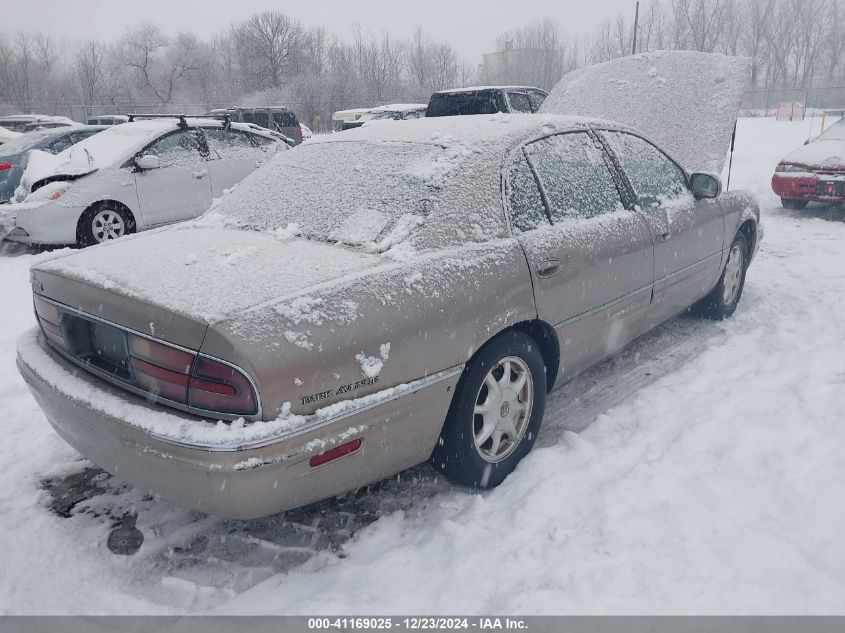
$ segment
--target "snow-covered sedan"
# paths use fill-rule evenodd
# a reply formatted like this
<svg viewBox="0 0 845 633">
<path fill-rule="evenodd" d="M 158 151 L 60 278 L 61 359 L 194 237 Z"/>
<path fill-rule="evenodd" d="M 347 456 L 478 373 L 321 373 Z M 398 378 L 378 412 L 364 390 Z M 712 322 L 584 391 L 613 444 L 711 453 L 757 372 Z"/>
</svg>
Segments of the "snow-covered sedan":
<svg viewBox="0 0 845 633">
<path fill-rule="evenodd" d="M 818 137 L 786 156 L 778 165 L 772 180 L 773 191 L 781 198 L 784 207 L 790 209 L 803 209 L 810 201 L 829 203 L 845 203 L 845 117 Z"/>
<path fill-rule="evenodd" d="M 200 511 L 235 517 L 257 517 L 339 494 L 429 460 L 456 482 L 485 489 L 500 484 L 530 450 L 540 429 L 547 392 L 693 304 L 703 314 L 720 319 L 734 312 L 742 294 L 745 273 L 757 247 L 759 210 L 749 194 L 721 192 L 718 178 L 698 169 L 718 169 L 724 159 L 744 84 L 723 57 L 691 53 L 677 71 L 693 78 L 722 108 L 686 109 L 686 134 L 678 137 L 663 116 L 638 118 L 652 136 L 606 120 L 548 114 L 431 118 L 320 136 L 258 170 L 200 220 L 43 262 L 31 270 L 38 327 L 19 340 L 18 367 L 54 429 L 84 455 L 121 479 Z M 674 57 L 647 56 L 633 70 L 621 65 L 629 85 L 657 69 L 669 86 Z M 579 81 L 549 99 L 565 110 Z"/>
<path fill-rule="evenodd" d="M 219 197 L 287 145 L 271 132 L 249 125 L 202 118 L 159 118 L 132 122 L 112 127 L 77 144 L 55 156 L 33 150 L 15 196 L 18 204 L 7 205 L 0 217 L 0 235 L 11 241 L 38 245 L 74 244 L 88 246 L 154 227 L 197 217 L 210 207 L 213 199 Z"/>
<path fill-rule="evenodd" d="M 58 154 L 79 142 L 105 129 L 103 126 L 89 125 L 76 125 L 35 131 L 27 133 L 0 147 L 0 205 L 11 201 L 22 177 L 28 161 L 29 153 L 34 150 L 45 152 L 49 154 Z"/>
</svg>

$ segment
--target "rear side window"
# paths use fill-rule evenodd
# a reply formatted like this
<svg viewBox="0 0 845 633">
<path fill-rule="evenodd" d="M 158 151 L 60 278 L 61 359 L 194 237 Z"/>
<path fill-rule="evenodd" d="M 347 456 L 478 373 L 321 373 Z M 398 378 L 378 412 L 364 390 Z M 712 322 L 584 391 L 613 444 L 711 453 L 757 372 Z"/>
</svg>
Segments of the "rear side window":
<svg viewBox="0 0 845 633">
<path fill-rule="evenodd" d="M 272 115 L 275 125 L 281 128 L 288 127 L 294 127 L 298 125 L 298 122 L 294 114 L 289 112 L 276 112 Z"/>
<path fill-rule="evenodd" d="M 689 193 L 684 172 L 661 151 L 650 143 L 634 135 L 620 132 L 606 132 L 602 134 L 616 155 L 638 198 L 641 208 L 645 209 L 654 208 Z"/>
<path fill-rule="evenodd" d="M 249 134 L 250 138 L 254 144 L 263 150 L 266 150 L 275 146 L 277 141 L 272 138 L 263 136 L 256 134 Z"/>
<path fill-rule="evenodd" d="M 571 218 L 590 218 L 624 208 L 606 161 L 604 150 L 597 147 L 587 133 L 568 133 L 545 138 L 527 145 L 525 150 L 531 165 L 537 173 L 546 196 L 552 221 L 556 222 Z"/>
<path fill-rule="evenodd" d="M 268 112 L 242 112 L 242 118 L 243 122 L 255 124 L 265 128 L 270 128 L 270 118 Z"/>
<path fill-rule="evenodd" d="M 537 112 L 544 101 L 546 97 L 546 94 L 538 90 L 528 91 L 528 96 L 531 106 L 531 111 L 535 113 Z"/>
<path fill-rule="evenodd" d="M 255 157 L 260 151 L 252 142 L 247 134 L 239 131 L 216 128 L 208 129 L 207 127 L 204 131 L 210 154 L 211 159 L 235 159 Z"/>
<path fill-rule="evenodd" d="M 532 112 L 531 104 L 527 93 L 519 92 L 508 92 L 507 94 L 510 107 L 512 112 L 528 113 Z"/>
<path fill-rule="evenodd" d="M 521 148 L 512 153 L 511 159 L 505 169 L 504 176 L 505 185 L 511 220 L 514 229 L 519 232 L 529 231 L 543 225 L 548 226 L 550 225 L 536 180 Z"/>
</svg>

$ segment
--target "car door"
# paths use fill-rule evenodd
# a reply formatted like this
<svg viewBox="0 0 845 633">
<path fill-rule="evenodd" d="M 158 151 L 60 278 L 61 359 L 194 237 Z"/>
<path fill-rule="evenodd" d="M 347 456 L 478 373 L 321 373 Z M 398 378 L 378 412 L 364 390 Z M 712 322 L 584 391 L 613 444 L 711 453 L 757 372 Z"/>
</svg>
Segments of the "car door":
<svg viewBox="0 0 845 633">
<path fill-rule="evenodd" d="M 276 143 L 270 139 L 235 129 L 213 128 L 203 128 L 209 151 L 208 169 L 210 176 L 213 197 L 220 197 L 224 190 L 232 187 L 263 164 L 271 157 Z M 258 138 L 268 142 L 259 144 Z"/>
<path fill-rule="evenodd" d="M 643 217 L 623 204 L 617 176 L 599 140 L 586 131 L 554 135 L 528 143 L 511 155 L 505 172 L 506 194 L 513 229 L 526 255 L 534 284 L 535 300 L 539 317 L 555 327 L 561 346 L 560 376 L 571 377 L 619 349 L 642 332 L 651 297 L 653 282 L 653 247 L 650 229 Z"/>
<path fill-rule="evenodd" d="M 654 326 L 682 311 L 707 294 L 715 284 L 719 275 L 724 237 L 724 215 L 720 204 L 714 199 L 696 200 L 690 190 L 687 176 L 683 169 L 652 143 L 636 135 L 619 131 L 601 131 L 600 135 L 605 139 L 627 177 L 640 209 L 652 229 L 655 247 L 655 290 L 649 320 Z"/>
<path fill-rule="evenodd" d="M 139 170 L 134 173 L 140 210 L 145 225 L 152 226 L 196 217 L 209 208 L 212 200 L 212 190 L 205 144 L 200 132 L 195 128 L 177 130 L 158 139 L 138 154 L 140 156 L 150 154 L 159 157 L 160 167 L 156 169 Z"/>
</svg>

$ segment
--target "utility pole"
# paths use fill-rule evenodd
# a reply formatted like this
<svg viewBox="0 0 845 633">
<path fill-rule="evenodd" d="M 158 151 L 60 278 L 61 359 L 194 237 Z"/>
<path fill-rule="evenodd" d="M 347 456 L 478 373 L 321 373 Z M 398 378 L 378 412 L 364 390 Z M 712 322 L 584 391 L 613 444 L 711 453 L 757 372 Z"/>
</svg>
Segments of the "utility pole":
<svg viewBox="0 0 845 633">
<path fill-rule="evenodd" d="M 635 17 L 633 31 L 633 39 L 632 54 L 636 54 L 637 50 L 637 36 L 638 26 L 639 8 L 640 2 L 638 1 L 636 2 Z"/>
</svg>

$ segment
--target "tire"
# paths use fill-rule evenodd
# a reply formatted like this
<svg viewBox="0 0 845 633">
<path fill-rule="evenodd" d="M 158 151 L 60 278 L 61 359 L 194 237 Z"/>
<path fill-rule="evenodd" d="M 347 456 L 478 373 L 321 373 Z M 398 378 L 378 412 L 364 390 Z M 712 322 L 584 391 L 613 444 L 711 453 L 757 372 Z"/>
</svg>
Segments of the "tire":
<svg viewBox="0 0 845 633">
<path fill-rule="evenodd" d="M 747 241 L 743 234 L 738 234 L 734 239 L 728 252 L 728 260 L 717 285 L 707 297 L 694 306 L 693 310 L 703 317 L 717 320 L 721 320 L 729 317 L 735 312 L 743 291 L 746 273 L 749 261 L 749 250 Z"/>
<path fill-rule="evenodd" d="M 790 209 L 797 210 L 804 209 L 808 204 L 808 200 L 789 199 L 785 198 L 781 198 L 782 206 L 786 209 Z"/>
<path fill-rule="evenodd" d="M 88 208 L 81 216 L 77 228 L 77 245 L 82 248 L 118 238 L 135 232 L 136 227 L 134 217 L 124 206 L 110 202 L 100 202 Z"/>
<path fill-rule="evenodd" d="M 431 457 L 431 464 L 453 482 L 474 488 L 492 488 L 498 486 L 531 450 L 540 427 L 544 413 L 547 387 L 546 368 L 536 341 L 522 332 L 508 331 L 498 336 L 481 349 L 466 366 L 457 387 L 437 445 Z M 505 386 L 504 397 L 496 396 L 491 388 L 491 380 L 498 385 L 504 384 L 504 371 L 508 371 L 510 387 Z M 488 413 L 475 413 L 486 408 Z"/>
</svg>

